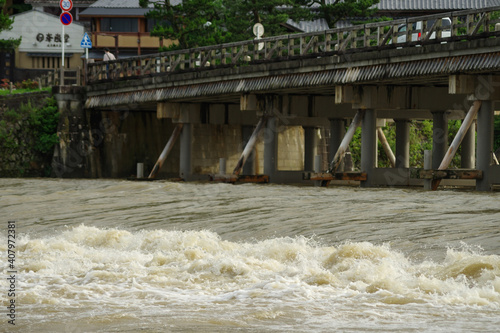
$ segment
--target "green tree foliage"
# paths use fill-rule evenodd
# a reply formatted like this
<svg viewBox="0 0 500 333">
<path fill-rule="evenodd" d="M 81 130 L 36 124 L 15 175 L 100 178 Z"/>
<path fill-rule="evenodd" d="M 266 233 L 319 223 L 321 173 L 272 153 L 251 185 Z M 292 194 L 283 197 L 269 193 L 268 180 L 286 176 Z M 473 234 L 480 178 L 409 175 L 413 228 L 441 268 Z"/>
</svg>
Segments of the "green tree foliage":
<svg viewBox="0 0 500 333">
<path fill-rule="evenodd" d="M 21 41 L 21 38 L 17 39 L 11 39 L 0 40 L 0 52 L 9 52 L 15 50 L 19 45 Z M 12 29 L 12 26 L 13 20 L 9 18 L 8 14 L 7 14 L 2 10 L 1 12 L 0 10 L 0 31 L 7 31 Z M 4 8 L 6 3 L 6 0 L 0 0 L 0 6 L 3 10 Z"/>
<path fill-rule="evenodd" d="M 252 28 L 256 23 L 260 23 L 264 25 L 265 29 L 265 36 L 269 37 L 286 33 L 287 31 L 284 25 L 289 19 L 296 21 L 311 20 L 315 18 L 316 14 L 311 9 L 312 2 L 308 0 L 253 0 L 249 1 L 241 0 L 223 0 L 224 4 L 226 21 L 225 22 L 227 30 L 231 32 L 232 41 L 238 41 L 251 39 L 255 37 Z"/>
<path fill-rule="evenodd" d="M 60 116 L 55 98 L 53 97 L 47 99 L 46 105 L 40 109 L 32 111 L 30 115 L 30 121 L 34 134 L 37 139 L 34 146 L 34 150 L 43 154 L 49 154 L 51 158 L 54 149 L 54 145 L 59 141 L 57 134 L 57 129 Z"/>
<path fill-rule="evenodd" d="M 21 103 L 14 109 L 4 109 L 0 110 L 0 158 L 3 164 L 0 165 L 0 175 L 12 177 L 27 176 L 50 176 L 51 172 L 51 163 L 54 149 L 54 145 L 58 143 L 57 129 L 59 121 L 59 114 L 55 97 L 47 98 L 43 106 L 37 107 L 32 105 L 29 98 L 26 103 Z"/>
<path fill-rule="evenodd" d="M 352 18 L 359 17 L 365 18 L 373 16 L 377 9 L 374 5 L 378 4 L 380 0 L 312 0 L 310 4 L 315 4 L 319 5 L 320 16 L 326 20 L 330 28 L 334 27 L 336 22 L 345 18 L 351 17 Z"/>
<path fill-rule="evenodd" d="M 32 9 L 32 5 L 31 4 L 27 4 L 23 3 L 26 1 L 22 0 L 13 0 L 12 5 L 9 7 L 13 9 L 13 14 L 15 14 L 27 11 Z"/>
<path fill-rule="evenodd" d="M 166 0 L 162 1 L 153 2 L 154 9 L 145 15 L 147 18 L 156 20 L 156 24 L 152 30 L 150 35 L 166 39 L 174 40 L 178 42 L 167 49 L 185 49 L 189 48 L 223 43 L 228 37 L 229 33 L 221 28 L 223 26 L 222 17 L 222 4 L 221 0 L 189 0 L 180 2 L 176 1 Z M 145 0 L 140 0 L 140 6 L 145 7 L 151 4 L 151 1 Z"/>
<path fill-rule="evenodd" d="M 296 22 L 312 20 L 318 18 L 325 18 L 331 28 L 340 19 L 348 17 L 364 17 L 372 15 L 375 10 L 371 7 L 380 0 L 237 0 L 165 0 L 161 1 L 139 0 L 140 5 L 145 8 L 149 6 L 153 8 L 145 17 L 156 20 L 157 23 L 150 34 L 164 39 L 176 40 L 177 44 L 169 49 L 184 49 L 202 46 L 246 40 L 254 38 L 252 26 L 257 23 L 263 24 L 265 28 L 264 38 L 287 33 L 285 23 L 290 19 Z"/>
</svg>

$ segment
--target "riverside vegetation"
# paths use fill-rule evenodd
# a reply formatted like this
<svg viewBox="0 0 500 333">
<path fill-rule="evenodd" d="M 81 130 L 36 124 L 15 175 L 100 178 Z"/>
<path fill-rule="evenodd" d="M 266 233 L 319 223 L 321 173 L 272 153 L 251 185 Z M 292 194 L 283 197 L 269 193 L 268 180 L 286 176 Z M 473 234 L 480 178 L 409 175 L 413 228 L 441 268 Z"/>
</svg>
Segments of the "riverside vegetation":
<svg viewBox="0 0 500 333">
<path fill-rule="evenodd" d="M 0 109 L 0 177 L 31 177 L 50 176 L 51 172 L 51 165 L 54 148 L 54 145 L 58 142 L 57 131 L 59 119 L 59 114 L 56 102 L 52 96 L 42 101 L 41 106 L 32 105 L 31 99 L 26 98 L 14 108 L 5 106 L 2 101 Z"/>
</svg>

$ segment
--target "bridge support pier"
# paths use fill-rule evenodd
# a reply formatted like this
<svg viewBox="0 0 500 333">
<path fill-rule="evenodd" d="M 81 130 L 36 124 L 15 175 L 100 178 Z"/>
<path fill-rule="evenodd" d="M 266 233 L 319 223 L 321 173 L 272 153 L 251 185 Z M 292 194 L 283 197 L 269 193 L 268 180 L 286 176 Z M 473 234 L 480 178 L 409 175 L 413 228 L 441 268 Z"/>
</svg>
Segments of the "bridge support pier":
<svg viewBox="0 0 500 333">
<path fill-rule="evenodd" d="M 180 135 L 180 168 L 179 170 L 180 176 L 183 180 L 188 181 L 190 180 L 192 173 L 192 165 L 191 161 L 192 149 L 192 123 L 184 123 L 182 131 Z"/>
<path fill-rule="evenodd" d="M 314 171 L 314 163 L 315 157 L 317 153 L 317 129 L 314 127 L 305 127 L 304 130 L 304 169 L 306 171 Z"/>
<path fill-rule="evenodd" d="M 264 174 L 269 176 L 271 182 L 273 181 L 273 177 L 276 175 L 277 169 L 278 140 L 277 121 L 278 123 L 277 117 L 273 116 L 268 119 L 264 137 Z"/>
<path fill-rule="evenodd" d="M 494 110 L 492 101 L 483 101 L 477 117 L 478 132 L 477 143 L 477 169 L 483 171 L 483 178 L 476 181 L 476 189 L 479 191 L 490 191 L 492 184 L 492 170 L 491 170 L 493 147 Z"/>
<path fill-rule="evenodd" d="M 410 150 L 410 121 L 406 119 L 395 119 L 396 127 L 396 163 L 395 168 L 409 168 Z"/>
<path fill-rule="evenodd" d="M 477 115 L 477 128 L 476 169 L 482 172 L 482 179 L 476 179 L 476 190 L 481 191 L 491 191 L 494 183 L 500 183 L 500 169 L 492 166 L 493 148 L 494 120 L 494 101 L 500 100 L 500 89 L 496 88 L 500 85 L 500 77 L 492 75 L 454 75 L 449 77 L 449 94 L 466 95 L 468 100 L 478 100 L 483 101 Z M 468 166 L 475 167 L 470 161 L 474 154 L 474 126 L 471 126 L 468 135 L 464 140 L 463 147 L 463 155 L 466 154 L 466 158 L 462 157 L 462 167 Z"/>
<path fill-rule="evenodd" d="M 376 110 L 372 109 L 366 109 L 362 124 L 361 149 L 361 171 L 367 174 L 367 181 L 361 181 L 361 187 L 367 188 L 374 186 L 373 182 L 374 170 L 376 168 L 377 152 L 377 114 Z"/>
<path fill-rule="evenodd" d="M 437 170 L 447 151 L 448 139 L 448 116 L 446 111 L 432 111 L 433 119 L 433 139 L 432 162 L 432 169 Z"/>
<path fill-rule="evenodd" d="M 476 131 L 476 122 L 474 121 L 464 137 L 462 142 L 461 161 L 461 168 L 468 169 L 475 169 L 475 155 L 476 149 L 475 151 Z"/>
</svg>

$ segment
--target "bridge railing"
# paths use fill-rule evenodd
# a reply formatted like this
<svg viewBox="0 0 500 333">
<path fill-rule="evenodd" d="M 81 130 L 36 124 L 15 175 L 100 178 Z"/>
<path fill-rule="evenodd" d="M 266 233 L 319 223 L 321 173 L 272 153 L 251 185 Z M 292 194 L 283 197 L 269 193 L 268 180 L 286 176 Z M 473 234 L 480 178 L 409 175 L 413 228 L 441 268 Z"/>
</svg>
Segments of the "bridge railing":
<svg viewBox="0 0 500 333">
<path fill-rule="evenodd" d="M 494 36 L 500 36 L 495 26 L 500 23 L 500 6 L 477 10 L 458 11 L 404 19 L 374 23 L 310 33 L 300 33 L 232 43 L 133 57 L 107 62 L 88 63 L 87 74 L 87 84 L 103 81 L 154 75 L 189 70 L 195 70 L 225 66 L 240 66 L 268 61 L 284 60 L 305 57 L 313 57 L 374 49 L 406 47 L 431 43 L 441 43 Z"/>
</svg>

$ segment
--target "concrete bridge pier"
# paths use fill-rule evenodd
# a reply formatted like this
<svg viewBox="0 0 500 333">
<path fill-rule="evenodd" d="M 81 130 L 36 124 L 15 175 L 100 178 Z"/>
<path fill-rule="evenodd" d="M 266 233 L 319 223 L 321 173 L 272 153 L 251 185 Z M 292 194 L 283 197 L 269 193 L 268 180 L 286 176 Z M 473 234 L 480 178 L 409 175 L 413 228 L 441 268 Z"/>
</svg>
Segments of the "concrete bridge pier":
<svg viewBox="0 0 500 333">
<path fill-rule="evenodd" d="M 179 175 L 183 180 L 187 181 L 191 179 L 192 173 L 192 165 L 191 161 L 192 149 L 192 123 L 184 123 L 180 136 L 180 148 Z"/>
<path fill-rule="evenodd" d="M 91 133 L 85 110 L 83 106 L 83 101 L 84 91 L 83 87 L 73 86 L 56 86 L 52 88 L 57 103 L 60 115 L 60 120 L 58 128 L 59 143 L 55 147 L 52 164 L 52 175 L 61 178 L 75 178 L 92 176 L 91 168 L 92 162 L 91 154 L 92 140 Z"/>
<path fill-rule="evenodd" d="M 444 111 L 431 111 L 433 118 L 433 139 L 432 162 L 432 168 L 436 170 L 438 169 L 448 149 L 448 112 Z"/>
<path fill-rule="evenodd" d="M 477 148 L 476 169 L 482 171 L 482 179 L 476 179 L 476 190 L 481 191 L 491 191 L 494 184 L 500 183 L 500 167 L 492 165 L 493 159 L 494 112 L 494 101 L 500 100 L 500 77 L 492 75 L 454 75 L 449 77 L 449 90 L 450 94 L 465 95 L 468 100 L 477 101 L 481 101 L 481 106 L 477 115 Z M 472 125 L 466 138 L 464 139 L 465 143 L 464 149 L 469 157 L 473 155 L 473 145 L 474 139 L 468 136 L 474 137 L 474 126 Z M 467 158 L 466 164 L 473 166 Z"/>
<path fill-rule="evenodd" d="M 276 178 L 278 170 L 278 134 L 279 130 L 278 126 L 279 121 L 278 116 L 282 115 L 283 97 L 278 95 L 265 95 L 247 94 L 240 97 L 240 110 L 243 112 L 254 111 L 258 117 L 267 117 L 266 127 L 262 131 L 261 139 L 264 145 L 263 168 L 264 174 L 268 176 L 271 183 Z"/>
<path fill-rule="evenodd" d="M 317 127 L 304 127 L 304 171 L 314 171 L 314 161 L 317 154 Z"/>
<path fill-rule="evenodd" d="M 493 172 L 492 163 L 494 123 L 494 115 L 493 102 L 490 100 L 482 101 L 481 107 L 478 113 L 477 120 L 478 127 L 477 148 L 477 168 L 483 171 L 483 178 L 476 181 L 476 189 L 479 191 L 490 191 L 492 188 Z"/>
<path fill-rule="evenodd" d="M 276 116 L 271 116 L 267 121 L 267 125 L 265 130 L 264 141 L 264 174 L 269 176 L 271 183 L 276 176 L 277 170 L 278 139 L 277 120 Z"/>
<path fill-rule="evenodd" d="M 179 136 L 180 145 L 179 158 L 179 177 L 186 181 L 195 180 L 193 172 L 192 161 L 193 140 L 194 136 L 193 129 L 193 124 L 201 124 L 201 104 L 197 103 L 171 103 L 165 102 L 157 104 L 157 116 L 159 119 L 166 118 L 171 118 L 173 124 L 183 124 L 182 130 Z"/>
<path fill-rule="evenodd" d="M 474 121 L 464 137 L 462 142 L 461 161 L 461 168 L 468 169 L 474 169 L 476 164 L 475 161 L 475 156 L 476 150 L 475 146 L 476 140 L 476 122 Z"/>
<path fill-rule="evenodd" d="M 377 111 L 373 109 L 366 109 L 362 123 L 361 146 L 361 171 L 367 174 L 367 181 L 361 181 L 361 187 L 367 188 L 374 186 L 374 169 L 376 168 L 377 158 Z"/>
<path fill-rule="evenodd" d="M 396 127 L 396 168 L 409 168 L 410 164 L 410 121 L 406 119 L 395 119 Z"/>
</svg>

